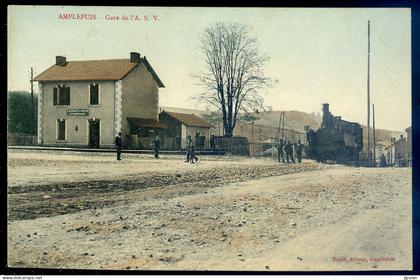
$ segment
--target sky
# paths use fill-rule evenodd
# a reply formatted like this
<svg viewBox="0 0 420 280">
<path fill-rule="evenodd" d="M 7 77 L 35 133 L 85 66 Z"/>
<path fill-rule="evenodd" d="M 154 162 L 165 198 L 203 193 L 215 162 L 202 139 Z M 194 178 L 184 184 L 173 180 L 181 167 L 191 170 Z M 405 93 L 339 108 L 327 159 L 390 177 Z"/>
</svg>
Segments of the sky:
<svg viewBox="0 0 420 280">
<path fill-rule="evenodd" d="M 200 48 L 200 38 L 206 28 L 218 22 L 227 23 L 240 23 L 249 27 L 251 36 L 256 38 L 259 51 L 271 58 L 264 66 L 265 75 L 279 82 L 275 85 L 262 91 L 265 107 L 275 110 L 291 110 L 307 112 L 321 112 L 322 103 L 329 103 L 331 112 L 335 115 L 341 115 L 343 119 L 367 124 L 367 21 L 371 21 L 371 103 L 375 104 L 375 127 L 401 131 L 411 125 L 411 11 L 407 8 L 326 9 L 322 8 L 227 8 L 127 7 L 37 6 L 8 6 L 8 90 L 30 90 L 30 68 L 34 67 L 35 76 L 54 64 L 56 55 L 66 56 L 68 61 L 120 58 L 128 58 L 130 52 L 135 51 L 146 57 L 165 85 L 160 91 L 160 105 L 165 106 L 198 109 L 203 109 L 203 104 L 197 104 L 190 98 L 203 90 L 193 76 L 204 70 L 203 57 Z M 77 14 L 84 14 L 97 19 L 76 19 Z M 67 14 L 75 14 L 74 19 L 60 19 Z"/>
</svg>

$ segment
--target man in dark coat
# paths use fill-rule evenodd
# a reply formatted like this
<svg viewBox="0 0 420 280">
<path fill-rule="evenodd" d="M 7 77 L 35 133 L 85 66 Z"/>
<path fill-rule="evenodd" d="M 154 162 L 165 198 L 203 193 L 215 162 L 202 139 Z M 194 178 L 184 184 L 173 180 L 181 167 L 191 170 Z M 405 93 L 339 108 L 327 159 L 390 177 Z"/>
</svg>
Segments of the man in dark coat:
<svg viewBox="0 0 420 280">
<path fill-rule="evenodd" d="M 380 158 L 380 166 L 382 167 L 386 167 L 387 165 L 386 158 L 384 154 L 382 154 Z"/>
<path fill-rule="evenodd" d="M 196 132 L 195 138 L 195 142 L 192 144 L 196 146 L 194 147 L 198 147 L 201 145 L 199 144 L 200 138 L 200 133 L 198 132 Z"/>
<path fill-rule="evenodd" d="M 215 139 L 213 133 L 210 137 L 210 147 L 213 152 L 215 149 Z"/>
<path fill-rule="evenodd" d="M 121 160 L 121 156 L 122 144 L 121 132 L 118 132 L 118 133 L 115 138 L 115 143 L 117 154 L 117 160 Z"/>
<path fill-rule="evenodd" d="M 301 139 L 300 141 L 299 139 L 298 144 L 296 144 L 296 153 L 298 161 L 298 163 L 301 163 L 302 159 L 302 154 L 304 146 L 305 145 L 301 144 Z"/>
<path fill-rule="evenodd" d="M 155 158 L 159 158 L 159 152 L 161 144 L 161 141 L 159 136 L 155 136 L 157 137 L 152 141 L 152 143 L 154 147 L 154 154 Z"/>
<path fill-rule="evenodd" d="M 291 159 L 291 160 L 294 164 L 295 162 L 293 155 L 293 147 L 291 143 L 289 142 L 291 141 L 287 141 L 287 143 L 284 148 L 285 154 L 286 152 L 286 157 L 287 163 L 289 163 L 289 159 Z"/>
<path fill-rule="evenodd" d="M 280 143 L 276 145 L 275 146 L 277 150 L 278 154 L 278 162 L 285 162 L 284 157 L 284 152 L 283 150 L 285 145 L 284 144 L 283 139 L 280 139 Z"/>
<path fill-rule="evenodd" d="M 193 143 L 191 135 L 188 135 L 186 140 L 186 144 L 187 156 L 186 162 L 189 162 L 190 160 L 191 151 L 193 144 Z"/>
<path fill-rule="evenodd" d="M 201 145 L 200 150 L 203 151 L 205 147 L 205 142 L 206 138 L 203 132 L 201 134 L 201 143 L 200 143 Z"/>
<path fill-rule="evenodd" d="M 190 162 L 194 164 L 194 159 L 196 163 L 198 161 L 198 157 L 195 154 L 195 148 L 193 144 L 190 148 L 189 156 L 190 160 Z"/>
</svg>

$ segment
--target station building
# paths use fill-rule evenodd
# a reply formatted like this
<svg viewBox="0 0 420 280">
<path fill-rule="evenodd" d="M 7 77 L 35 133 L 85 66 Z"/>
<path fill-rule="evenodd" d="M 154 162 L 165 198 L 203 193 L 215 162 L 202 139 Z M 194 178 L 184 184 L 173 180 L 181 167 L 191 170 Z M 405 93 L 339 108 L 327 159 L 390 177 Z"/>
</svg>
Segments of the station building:
<svg viewBox="0 0 420 280">
<path fill-rule="evenodd" d="M 33 79 L 39 83 L 38 112 L 38 144 L 46 146 L 64 146 L 75 147 L 108 148 L 114 147 L 114 137 L 121 130 L 124 139 L 139 131 L 158 131 L 166 126 L 158 121 L 159 107 L 159 87 L 163 89 L 164 85 L 145 57 L 141 57 L 139 53 L 131 52 L 129 58 L 123 59 L 90 60 L 80 61 L 67 61 L 66 57 L 56 55 L 56 63 Z"/>
<path fill-rule="evenodd" d="M 160 122 L 162 122 L 167 128 L 162 130 L 162 134 L 163 138 L 170 139 L 178 139 L 180 148 L 185 149 L 186 147 L 186 140 L 189 134 L 194 141 L 196 134 L 204 135 L 205 140 L 204 144 L 207 149 L 208 146 L 208 142 L 210 138 L 210 129 L 215 127 L 213 125 L 202 119 L 194 114 L 189 114 L 176 112 L 162 111 L 159 115 Z"/>
</svg>

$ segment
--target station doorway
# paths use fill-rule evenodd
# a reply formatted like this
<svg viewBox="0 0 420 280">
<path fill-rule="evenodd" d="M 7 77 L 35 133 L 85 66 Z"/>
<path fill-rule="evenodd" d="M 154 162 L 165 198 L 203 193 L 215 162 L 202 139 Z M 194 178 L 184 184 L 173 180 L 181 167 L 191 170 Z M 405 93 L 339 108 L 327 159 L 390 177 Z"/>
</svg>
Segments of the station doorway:
<svg viewBox="0 0 420 280">
<path fill-rule="evenodd" d="M 99 148 L 100 140 L 100 120 L 96 119 L 92 119 L 90 120 L 89 121 L 89 148 Z"/>
</svg>

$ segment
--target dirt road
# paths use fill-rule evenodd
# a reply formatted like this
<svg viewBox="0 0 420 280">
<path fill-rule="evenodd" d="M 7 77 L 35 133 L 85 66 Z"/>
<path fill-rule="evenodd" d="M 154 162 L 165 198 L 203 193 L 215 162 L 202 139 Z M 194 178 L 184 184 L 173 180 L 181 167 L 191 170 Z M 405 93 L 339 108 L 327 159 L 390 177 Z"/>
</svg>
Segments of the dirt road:
<svg viewBox="0 0 420 280">
<path fill-rule="evenodd" d="M 113 163 L 106 155 L 92 156 L 89 160 L 102 161 L 103 170 L 109 172 L 102 181 L 90 175 L 76 182 L 71 182 L 71 177 L 61 176 L 62 182 L 56 180 L 58 176 L 44 184 L 27 170 L 23 178 L 16 179 L 23 162 L 31 166 L 24 155 L 10 154 L 9 159 L 9 194 L 8 261 L 10 266 L 21 267 L 85 268 L 106 269 L 259 270 L 394 270 L 411 268 L 411 169 L 371 169 L 321 165 L 309 162 L 298 165 L 279 164 L 267 159 L 220 159 L 203 161 L 196 166 L 180 163 L 179 159 L 168 158 L 157 162 L 150 158 L 133 157 L 131 164 L 148 161 L 148 168 L 154 172 L 137 174 L 110 169 Z M 30 154 L 36 164 L 32 168 L 52 168 L 50 156 Z M 73 164 L 80 155 L 67 155 L 69 162 L 57 160 L 57 172 L 67 164 Z M 167 162 L 177 162 L 176 167 Z"/>
</svg>

